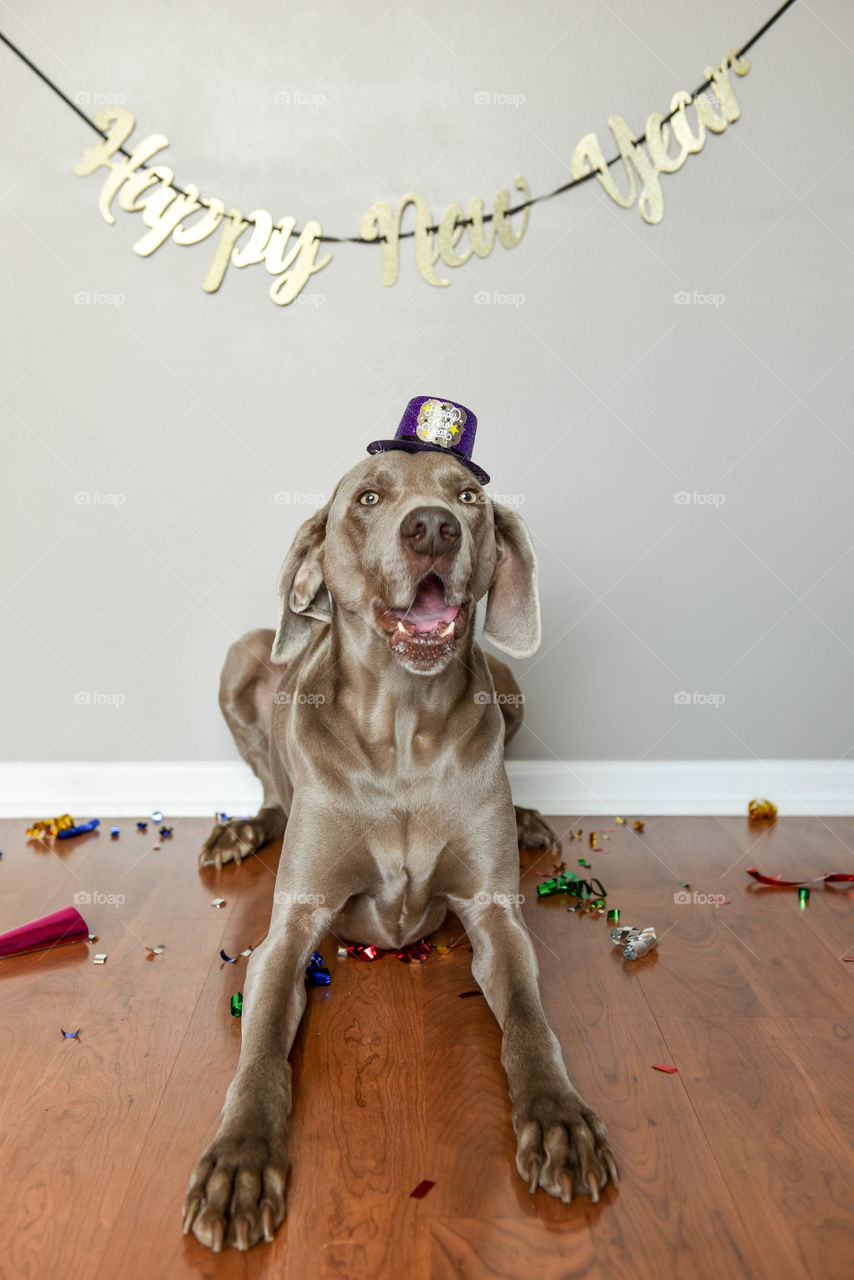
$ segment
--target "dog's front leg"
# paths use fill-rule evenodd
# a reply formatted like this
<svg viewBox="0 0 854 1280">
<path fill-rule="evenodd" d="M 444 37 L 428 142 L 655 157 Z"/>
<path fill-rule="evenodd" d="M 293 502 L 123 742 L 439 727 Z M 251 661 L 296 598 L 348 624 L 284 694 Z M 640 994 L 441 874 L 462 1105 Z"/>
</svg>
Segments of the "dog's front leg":
<svg viewBox="0 0 854 1280">
<path fill-rule="evenodd" d="M 512 1103 L 512 1120 L 517 1139 L 517 1169 L 532 1193 L 539 1187 L 568 1203 L 574 1194 L 589 1194 L 595 1202 L 608 1180 L 617 1185 L 617 1169 L 604 1124 L 572 1085 L 563 1062 L 560 1045 L 545 1016 L 538 987 L 536 954 L 513 893 L 479 891 L 469 898 L 448 897 L 449 904 L 465 926 L 473 951 L 472 972 L 503 1030 L 501 1061 L 506 1071 Z"/>
<path fill-rule="evenodd" d="M 304 978 L 307 961 L 343 900 L 330 903 L 318 889 L 318 879 L 305 863 L 301 869 L 294 845 L 295 831 L 285 838 L 269 934 L 249 958 L 244 990 L 241 1048 L 237 1072 L 228 1090 L 218 1133 L 192 1171 L 184 1206 L 184 1233 L 192 1230 L 198 1240 L 218 1253 L 225 1242 L 245 1250 L 263 1238 L 269 1241 L 284 1218 L 285 1177 L 288 1160 L 288 1119 L 291 1107 L 291 1070 L 288 1057 L 306 1001 Z"/>
</svg>

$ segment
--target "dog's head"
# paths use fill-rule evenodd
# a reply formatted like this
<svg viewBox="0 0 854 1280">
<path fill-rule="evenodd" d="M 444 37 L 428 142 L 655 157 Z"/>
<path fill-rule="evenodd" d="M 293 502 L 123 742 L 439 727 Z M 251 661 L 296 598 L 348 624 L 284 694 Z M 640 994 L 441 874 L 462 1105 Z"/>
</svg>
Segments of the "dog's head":
<svg viewBox="0 0 854 1280">
<path fill-rule="evenodd" d="M 408 453 L 398 450 L 377 455 L 357 464 L 341 479 L 329 503 L 301 526 L 283 566 L 279 582 L 280 617 L 271 657 L 277 662 L 289 661 L 307 641 L 311 618 L 329 624 L 335 607 L 359 618 L 368 630 L 383 637 L 395 658 L 410 672 L 429 675 L 445 670 L 471 626 L 475 603 L 487 594 L 484 636 L 512 657 L 529 657 L 540 644 L 540 619 L 536 585 L 536 562 L 528 529 L 518 513 L 490 499 L 471 473 L 455 460 L 437 452 Z"/>
</svg>

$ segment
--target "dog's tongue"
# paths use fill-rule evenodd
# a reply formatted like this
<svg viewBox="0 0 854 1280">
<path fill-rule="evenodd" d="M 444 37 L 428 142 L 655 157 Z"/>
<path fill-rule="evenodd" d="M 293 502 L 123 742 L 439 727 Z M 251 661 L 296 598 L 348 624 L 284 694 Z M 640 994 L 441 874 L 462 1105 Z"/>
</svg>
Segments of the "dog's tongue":
<svg viewBox="0 0 854 1280">
<path fill-rule="evenodd" d="M 434 574 L 430 574 L 419 583 L 413 604 L 406 611 L 396 611 L 402 620 L 412 626 L 417 634 L 429 632 L 442 625 L 446 625 L 456 620 L 460 607 L 448 604 L 441 580 Z"/>
</svg>

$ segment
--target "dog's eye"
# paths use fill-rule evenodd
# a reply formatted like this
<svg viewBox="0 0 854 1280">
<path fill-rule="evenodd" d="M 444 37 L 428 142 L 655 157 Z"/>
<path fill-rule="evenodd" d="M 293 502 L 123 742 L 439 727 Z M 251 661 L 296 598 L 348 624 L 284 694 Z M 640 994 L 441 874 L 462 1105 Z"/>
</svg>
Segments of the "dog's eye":
<svg viewBox="0 0 854 1280">
<path fill-rule="evenodd" d="M 476 502 L 477 498 L 474 491 L 468 489 L 463 491 L 459 494 L 459 498 L 463 503 L 470 504 Z"/>
<path fill-rule="evenodd" d="M 380 495 L 374 491 L 367 491 L 360 496 L 359 500 L 360 504 L 367 506 L 372 506 L 377 504 L 380 499 Z"/>
</svg>

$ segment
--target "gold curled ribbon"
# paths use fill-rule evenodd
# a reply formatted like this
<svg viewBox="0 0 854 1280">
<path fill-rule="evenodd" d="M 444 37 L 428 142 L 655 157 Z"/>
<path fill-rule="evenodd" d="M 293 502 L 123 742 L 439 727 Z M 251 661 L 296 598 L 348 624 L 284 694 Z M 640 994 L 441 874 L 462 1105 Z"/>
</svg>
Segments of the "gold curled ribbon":
<svg viewBox="0 0 854 1280">
<path fill-rule="evenodd" d="M 28 838 L 36 838 L 55 837 L 60 830 L 68 829 L 74 825 L 74 820 L 70 814 L 64 814 L 55 818 L 35 821 L 32 826 L 27 829 L 26 834 Z"/>
</svg>

